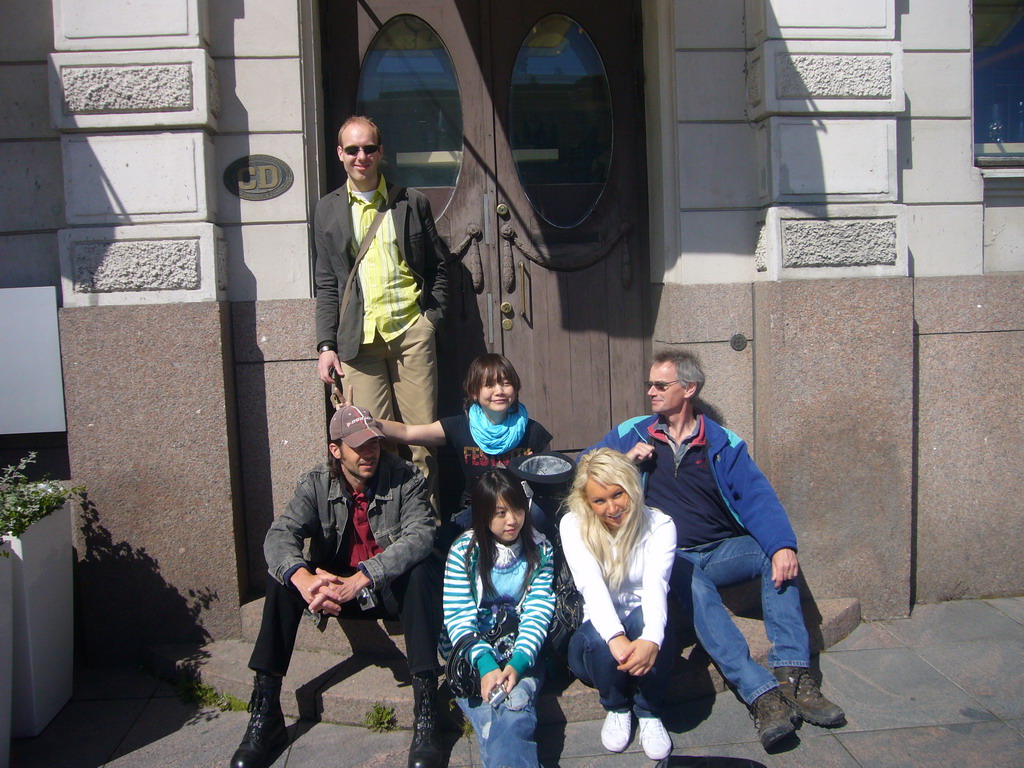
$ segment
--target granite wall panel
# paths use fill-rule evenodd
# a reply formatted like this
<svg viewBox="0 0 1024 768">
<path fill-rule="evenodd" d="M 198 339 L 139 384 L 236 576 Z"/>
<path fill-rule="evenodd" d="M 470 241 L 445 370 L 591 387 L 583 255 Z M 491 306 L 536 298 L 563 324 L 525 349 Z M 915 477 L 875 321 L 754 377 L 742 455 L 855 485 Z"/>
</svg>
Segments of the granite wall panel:
<svg viewBox="0 0 1024 768">
<path fill-rule="evenodd" d="M 241 471 L 245 509 L 249 577 L 252 594 L 262 593 L 266 570 L 262 548 L 264 537 L 275 515 L 280 513 L 292 495 L 299 477 L 326 458 L 326 410 L 325 391 L 316 374 L 313 332 L 315 300 L 303 299 L 232 303 L 232 313 L 238 395 Z"/>
<path fill-rule="evenodd" d="M 697 354 L 703 365 L 707 380 L 701 396 L 704 406 L 710 415 L 754 445 L 752 380 L 753 372 L 753 347 L 749 344 L 739 352 L 730 346 L 730 340 L 737 332 L 750 341 L 753 334 L 751 284 L 720 284 L 701 286 L 664 285 L 656 300 L 658 308 L 652 346 L 655 351 L 664 347 L 681 348 Z M 648 376 L 646 368 L 636 375 L 640 381 Z"/>
<path fill-rule="evenodd" d="M 1019 503 L 1024 494 L 1024 440 L 1024 417 L 1020 408 L 1024 370 L 1024 275 L 996 275 L 917 279 L 915 283 L 915 315 L 918 325 L 919 414 L 917 444 L 917 540 L 916 601 L 925 602 L 991 595 L 1014 595 L 1024 592 L 1024 575 L 1019 566 L 1019 543 L 1024 537 L 1024 520 Z"/>
<path fill-rule="evenodd" d="M 967 598 L 1024 594 L 1024 571 L 1020 566 L 1020 542 L 1024 540 L 1024 518 L 1020 501 L 1024 496 L 1024 443 L 1024 413 L 1020 408 L 1024 370 L 1024 332 L 972 332 L 919 336 L 920 414 L 918 429 L 918 461 L 916 601 L 926 603 Z"/>
<path fill-rule="evenodd" d="M 865 618 L 905 616 L 910 608 L 913 379 L 912 282 L 906 278 L 772 282 L 754 285 L 754 410 L 757 458 L 787 509 L 799 539 L 802 569 L 813 597 L 859 596 Z"/>
<path fill-rule="evenodd" d="M 324 389 L 316 376 L 313 360 L 237 364 L 236 371 L 238 396 L 241 473 L 246 522 L 246 541 L 249 569 L 248 573 L 252 595 L 262 592 L 267 566 L 263 553 L 263 542 L 273 518 L 282 511 L 294 492 L 299 477 L 326 459 L 327 446 Z"/>
<path fill-rule="evenodd" d="M 65 308 L 59 314 L 72 479 L 88 488 L 88 504 L 78 517 L 75 535 L 81 628 L 88 659 L 96 663 L 124 661 L 151 643 L 193 642 L 238 636 L 241 558 L 240 508 L 233 478 L 237 477 L 234 397 L 227 306 L 221 303 Z"/>
</svg>

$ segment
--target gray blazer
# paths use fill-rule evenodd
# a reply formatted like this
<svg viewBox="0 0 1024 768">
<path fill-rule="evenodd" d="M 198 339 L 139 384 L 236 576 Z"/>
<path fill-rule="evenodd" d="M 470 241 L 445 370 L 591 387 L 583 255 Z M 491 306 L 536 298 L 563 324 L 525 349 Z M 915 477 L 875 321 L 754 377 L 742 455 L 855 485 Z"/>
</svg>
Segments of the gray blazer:
<svg viewBox="0 0 1024 768">
<path fill-rule="evenodd" d="M 339 318 L 341 300 L 354 256 L 352 228 L 347 186 L 343 185 L 320 200 L 315 210 L 314 225 L 316 260 L 314 275 L 316 290 L 316 330 L 318 346 L 326 342 L 336 342 L 339 360 L 350 360 L 357 355 L 362 336 L 363 300 L 359 280 L 354 281 L 345 319 Z M 437 233 L 429 202 L 425 196 L 416 190 L 406 188 L 397 196 L 392 214 L 398 242 L 401 246 L 402 254 L 412 271 L 421 291 L 419 302 L 422 312 L 436 329 L 441 329 L 447 304 L 448 263 L 450 252 Z M 388 183 L 389 198 L 393 193 L 394 186 Z"/>
<path fill-rule="evenodd" d="M 376 589 L 380 589 L 431 553 L 436 529 L 425 478 L 412 464 L 387 452 L 382 452 L 378 469 L 372 481 L 373 496 L 368 509 L 369 524 L 375 539 L 384 551 L 364 562 Z M 282 513 L 275 518 L 265 538 L 264 552 L 270 574 L 282 584 L 288 570 L 307 561 L 318 567 L 333 562 L 340 549 L 345 528 L 349 520 L 350 498 L 343 480 L 331 478 L 328 464 L 323 464 L 300 477 L 294 495 Z M 308 558 L 303 552 L 308 540 Z"/>
</svg>

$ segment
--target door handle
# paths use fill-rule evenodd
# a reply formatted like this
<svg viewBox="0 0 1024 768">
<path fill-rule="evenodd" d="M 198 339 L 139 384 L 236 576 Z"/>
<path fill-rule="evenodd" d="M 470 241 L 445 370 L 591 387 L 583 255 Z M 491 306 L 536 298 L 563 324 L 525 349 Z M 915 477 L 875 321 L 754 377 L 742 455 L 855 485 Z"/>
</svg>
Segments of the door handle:
<svg viewBox="0 0 1024 768">
<path fill-rule="evenodd" d="M 476 293 L 480 293 L 484 285 L 483 271 L 479 243 L 483 235 L 481 228 L 478 224 L 470 223 L 466 228 L 466 235 L 455 248 L 451 249 L 453 259 L 462 259 L 468 251 L 469 257 L 467 268 L 470 274 L 473 288 Z"/>
</svg>

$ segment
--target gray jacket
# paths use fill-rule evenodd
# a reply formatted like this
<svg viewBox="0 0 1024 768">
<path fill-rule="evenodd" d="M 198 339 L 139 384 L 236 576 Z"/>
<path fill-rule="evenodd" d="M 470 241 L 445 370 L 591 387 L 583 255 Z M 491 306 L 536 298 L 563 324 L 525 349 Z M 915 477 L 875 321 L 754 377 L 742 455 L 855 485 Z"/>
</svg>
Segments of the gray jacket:
<svg viewBox="0 0 1024 768">
<path fill-rule="evenodd" d="M 379 546 L 385 551 L 364 562 L 375 587 L 379 590 L 427 556 L 432 548 L 436 530 L 426 482 L 422 474 L 412 464 L 389 453 L 382 452 L 377 471 L 371 483 L 373 494 L 368 510 L 370 528 Z M 270 574 L 282 584 L 289 569 L 308 561 L 315 565 L 327 565 L 338 555 L 350 513 L 350 498 L 343 480 L 330 477 L 329 465 L 323 464 L 300 477 L 294 495 L 284 510 L 273 522 L 265 538 L 264 552 Z M 304 543 L 309 540 L 308 556 L 304 556 Z"/>
<path fill-rule="evenodd" d="M 361 340 L 364 315 L 362 289 L 359 280 L 353 281 L 352 296 L 343 319 L 339 317 L 340 307 L 354 254 L 352 225 L 347 185 L 343 185 L 319 201 L 314 214 L 314 236 L 316 255 L 314 278 L 316 289 L 316 343 L 336 342 L 338 357 L 344 362 L 357 356 Z M 451 257 L 447 247 L 438 235 L 428 199 L 418 190 L 406 189 L 395 199 L 392 217 L 400 249 L 421 291 L 419 299 L 420 309 L 437 331 L 441 328 L 447 305 L 448 261 Z M 392 196 L 394 187 L 388 184 L 388 195 Z"/>
</svg>

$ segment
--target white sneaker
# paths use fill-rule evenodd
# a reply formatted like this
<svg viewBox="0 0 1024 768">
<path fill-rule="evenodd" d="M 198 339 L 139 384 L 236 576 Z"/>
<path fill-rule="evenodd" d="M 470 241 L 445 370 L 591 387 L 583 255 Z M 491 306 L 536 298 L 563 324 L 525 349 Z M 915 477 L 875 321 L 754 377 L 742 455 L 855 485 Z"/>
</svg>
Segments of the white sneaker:
<svg viewBox="0 0 1024 768">
<path fill-rule="evenodd" d="M 632 723 L 630 711 L 620 712 L 609 711 L 601 731 L 601 738 L 603 746 L 611 752 L 619 753 L 625 750 L 630 740 Z"/>
<path fill-rule="evenodd" d="M 669 735 L 660 719 L 656 717 L 638 717 L 639 730 L 638 739 L 648 758 L 655 760 L 662 760 L 670 754 L 673 745 Z"/>
</svg>

